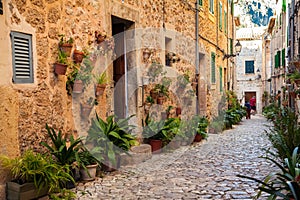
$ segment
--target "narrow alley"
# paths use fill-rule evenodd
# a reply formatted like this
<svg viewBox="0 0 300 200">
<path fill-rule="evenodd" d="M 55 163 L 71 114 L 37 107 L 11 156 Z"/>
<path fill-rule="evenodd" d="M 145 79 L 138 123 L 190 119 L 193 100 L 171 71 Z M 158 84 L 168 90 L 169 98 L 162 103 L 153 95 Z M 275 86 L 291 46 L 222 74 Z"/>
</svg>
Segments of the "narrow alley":
<svg viewBox="0 0 300 200">
<path fill-rule="evenodd" d="M 234 129 L 227 130 L 220 134 L 210 134 L 207 140 L 195 145 L 182 147 L 171 153 L 163 153 L 158 155 L 154 155 L 151 159 L 136 166 L 124 167 L 118 172 L 99 178 L 95 181 L 84 184 L 80 183 L 76 189 L 78 199 L 249 199 L 256 194 L 254 182 L 236 177 L 237 173 L 258 178 L 262 178 L 271 171 L 273 166 L 265 160 L 257 157 L 265 154 L 263 148 L 270 148 L 270 143 L 266 137 L 265 132 L 270 124 L 266 119 L 259 115 L 255 115 L 249 120 L 243 120 L 240 125 L 235 126 Z"/>
</svg>

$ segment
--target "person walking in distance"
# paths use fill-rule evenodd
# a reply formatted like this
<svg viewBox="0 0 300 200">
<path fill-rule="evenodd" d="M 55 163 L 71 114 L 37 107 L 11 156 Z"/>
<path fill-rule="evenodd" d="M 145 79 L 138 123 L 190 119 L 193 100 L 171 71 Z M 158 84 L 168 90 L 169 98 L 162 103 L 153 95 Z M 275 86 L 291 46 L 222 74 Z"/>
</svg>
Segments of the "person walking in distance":
<svg viewBox="0 0 300 200">
<path fill-rule="evenodd" d="M 256 112 L 256 98 L 254 95 L 250 100 L 251 111 L 252 109 L 253 111 L 254 115 Z"/>
<path fill-rule="evenodd" d="M 247 101 L 246 101 L 244 106 L 246 107 L 246 119 L 250 119 L 251 115 L 250 116 L 251 112 L 251 107 L 249 102 Z"/>
</svg>

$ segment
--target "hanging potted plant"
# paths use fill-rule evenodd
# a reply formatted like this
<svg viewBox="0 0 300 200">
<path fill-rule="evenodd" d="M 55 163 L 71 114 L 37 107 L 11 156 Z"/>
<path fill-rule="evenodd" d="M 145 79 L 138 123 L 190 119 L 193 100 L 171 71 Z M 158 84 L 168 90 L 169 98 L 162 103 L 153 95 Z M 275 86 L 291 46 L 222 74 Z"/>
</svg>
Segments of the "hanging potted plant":
<svg viewBox="0 0 300 200">
<path fill-rule="evenodd" d="M 109 83 L 109 80 L 106 74 L 106 71 L 105 71 L 101 73 L 96 77 L 95 94 L 97 97 L 103 95 L 104 92 L 108 83 Z"/>
<path fill-rule="evenodd" d="M 145 112 L 147 114 L 148 114 L 151 107 L 154 102 L 154 100 L 151 96 L 147 96 L 146 99 L 144 106 Z"/>
<path fill-rule="evenodd" d="M 66 35 L 62 34 L 58 36 L 60 36 L 59 46 L 60 50 L 64 52 L 68 58 L 71 54 L 71 53 L 73 46 L 74 41 L 72 37 L 71 37 L 67 40 L 66 41 L 65 36 Z"/>
<path fill-rule="evenodd" d="M 80 64 L 82 62 L 83 58 L 87 57 L 88 53 L 86 50 L 81 51 L 76 49 L 75 49 L 73 53 L 73 59 L 76 64 Z"/>
<path fill-rule="evenodd" d="M 68 64 L 67 56 L 66 55 L 63 51 L 59 50 L 58 52 L 58 56 L 57 61 L 54 65 L 54 70 L 57 75 L 65 75 L 67 70 Z"/>
</svg>

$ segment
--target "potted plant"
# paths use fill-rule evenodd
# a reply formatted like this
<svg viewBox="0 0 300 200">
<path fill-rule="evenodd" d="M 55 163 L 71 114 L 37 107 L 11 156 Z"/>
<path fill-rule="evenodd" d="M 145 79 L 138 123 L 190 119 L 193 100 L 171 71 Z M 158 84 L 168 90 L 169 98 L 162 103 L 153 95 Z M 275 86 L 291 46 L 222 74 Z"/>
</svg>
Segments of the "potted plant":
<svg viewBox="0 0 300 200">
<path fill-rule="evenodd" d="M 146 99 L 144 106 L 145 111 L 148 115 L 148 113 L 152 105 L 153 103 L 154 105 L 154 100 L 151 96 L 147 96 Z"/>
<path fill-rule="evenodd" d="M 61 51 L 65 53 L 68 58 L 71 54 L 72 49 L 74 41 L 72 37 L 71 37 L 67 40 L 65 39 L 65 35 L 63 34 L 58 35 L 60 36 L 59 47 Z"/>
<path fill-rule="evenodd" d="M 120 156 L 119 156 L 122 151 L 126 153 L 130 148 L 131 146 L 139 144 L 134 136 L 130 134 L 135 126 L 129 125 L 129 121 L 133 116 L 123 119 L 116 120 L 114 114 L 106 118 L 106 121 L 102 120 L 96 113 L 96 119 L 93 119 L 87 135 L 86 141 L 92 144 L 91 151 L 98 160 L 98 156 L 103 157 L 102 168 L 106 171 L 112 171 L 120 167 Z"/>
<path fill-rule="evenodd" d="M 147 139 L 148 139 L 150 146 L 151 144 L 152 152 L 155 153 L 160 153 L 163 143 L 164 140 L 165 142 L 168 138 L 168 133 L 167 135 L 168 127 L 165 126 L 165 120 L 156 121 L 152 120 L 148 121 L 150 122 L 146 122 L 146 126 L 143 129 L 143 137 Z"/>
<path fill-rule="evenodd" d="M 67 56 L 63 51 L 59 50 L 58 53 L 58 57 L 56 63 L 54 65 L 54 70 L 57 75 L 65 75 L 67 70 L 68 64 Z"/>
<path fill-rule="evenodd" d="M 288 77 L 291 81 L 293 83 L 297 83 L 295 84 L 300 85 L 300 72 L 296 70 L 294 73 L 288 75 Z"/>
<path fill-rule="evenodd" d="M 108 83 L 109 83 L 109 80 L 107 76 L 106 71 L 105 71 L 101 73 L 96 77 L 96 85 L 95 94 L 96 96 L 100 96 L 103 95 L 104 92 Z"/>
<path fill-rule="evenodd" d="M 78 179 L 77 174 L 77 167 L 76 169 L 74 163 L 80 163 L 79 157 L 79 153 L 83 147 L 82 144 L 82 139 L 80 138 L 75 139 L 72 135 L 69 137 L 64 136 L 61 131 L 56 132 L 53 128 L 49 127 L 47 123 L 46 126 L 47 134 L 51 140 L 52 144 L 51 146 L 47 143 L 43 141 L 40 144 L 46 147 L 52 156 L 54 156 L 56 160 L 60 165 L 65 166 L 63 165 L 73 166 L 73 168 L 71 168 L 71 174 L 75 181 L 76 180 Z M 75 187 L 75 185 L 71 182 L 70 181 L 66 187 L 71 188 Z"/>
<path fill-rule="evenodd" d="M 94 180 L 96 176 L 96 172 L 98 165 L 99 162 L 100 164 L 100 161 L 92 155 L 92 154 L 88 149 L 84 148 L 83 150 L 79 152 L 80 168 L 80 170 L 81 180 L 86 181 L 90 181 Z"/>
<path fill-rule="evenodd" d="M 10 158 L 6 156 L 1 156 L 0 159 L 2 167 L 6 169 L 10 170 L 13 180 L 7 183 L 7 199 L 35 199 L 50 193 L 58 192 L 62 191 L 61 185 L 69 181 L 75 182 L 71 175 L 70 177 L 69 170 L 69 165 L 59 165 L 53 160 L 51 156 L 33 152 L 32 150 L 26 150 L 21 156 L 14 158 Z"/>
<path fill-rule="evenodd" d="M 206 139 L 208 135 L 207 134 L 208 121 L 206 117 L 201 117 L 196 115 L 195 117 L 194 115 L 194 120 L 198 121 L 198 125 L 196 130 L 195 139 L 194 137 L 194 142 L 199 142 L 203 139 Z"/>
<path fill-rule="evenodd" d="M 105 41 L 105 40 L 107 36 L 107 34 L 105 32 L 101 31 L 95 31 L 95 39 L 97 44 L 99 44 Z"/>
<path fill-rule="evenodd" d="M 182 107 L 178 106 L 176 108 L 176 114 L 177 116 L 181 115 L 181 108 Z"/>
<path fill-rule="evenodd" d="M 82 50 L 82 51 L 75 49 L 73 53 L 73 59 L 76 64 L 77 64 L 81 63 L 84 58 L 87 57 L 88 53 L 87 50 Z"/>
<path fill-rule="evenodd" d="M 154 89 L 155 89 L 158 95 L 157 100 L 157 104 L 158 104 L 162 105 L 164 102 L 164 100 L 167 96 L 168 98 L 169 92 L 166 86 L 162 84 L 156 84 Z"/>
<path fill-rule="evenodd" d="M 169 119 L 171 112 L 171 111 L 173 108 L 173 106 L 169 105 L 166 110 L 167 119 L 168 117 Z"/>
</svg>

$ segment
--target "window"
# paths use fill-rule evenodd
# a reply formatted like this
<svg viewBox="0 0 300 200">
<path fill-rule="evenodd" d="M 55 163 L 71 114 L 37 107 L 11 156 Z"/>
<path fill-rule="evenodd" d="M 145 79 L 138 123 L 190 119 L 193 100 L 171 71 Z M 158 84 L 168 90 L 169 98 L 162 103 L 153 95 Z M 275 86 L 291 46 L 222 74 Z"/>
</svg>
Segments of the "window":
<svg viewBox="0 0 300 200">
<path fill-rule="evenodd" d="M 222 67 L 219 68 L 220 82 L 220 92 L 224 91 L 223 90 L 223 78 L 222 80 L 223 76 L 223 71 Z"/>
<path fill-rule="evenodd" d="M 282 53 L 281 51 L 282 55 L 281 57 L 282 59 L 281 63 L 283 67 L 284 65 L 285 67 L 285 49 L 282 49 Z"/>
<path fill-rule="evenodd" d="M 209 0 L 209 10 L 211 14 L 214 14 L 214 0 Z"/>
<path fill-rule="evenodd" d="M 245 73 L 247 74 L 254 73 L 254 61 L 252 60 L 250 61 L 245 61 Z"/>
<path fill-rule="evenodd" d="M 198 2 L 199 6 L 203 6 L 203 0 L 199 0 Z"/>
<path fill-rule="evenodd" d="M 230 51 L 229 51 L 232 56 L 233 53 L 233 39 L 230 39 Z"/>
<path fill-rule="evenodd" d="M 280 51 L 277 51 L 276 55 L 275 56 L 275 68 L 277 68 L 281 66 L 281 62 L 280 64 L 281 60 L 280 57 L 281 57 L 280 53 L 281 55 Z"/>
<path fill-rule="evenodd" d="M 216 75 L 215 72 L 216 74 L 215 59 L 215 53 L 212 52 L 211 55 L 211 83 L 215 84 L 216 82 Z"/>
<path fill-rule="evenodd" d="M 12 52 L 13 75 L 13 82 L 16 83 L 33 83 L 33 72 L 32 51 L 32 36 L 30 35 L 17 32 L 11 32 Z"/>
<path fill-rule="evenodd" d="M 227 13 L 228 12 L 224 11 L 224 30 L 226 34 L 227 32 Z"/>
<path fill-rule="evenodd" d="M 219 29 L 222 30 L 222 21 L 223 23 L 222 16 L 222 4 L 223 3 L 219 2 Z"/>
</svg>

